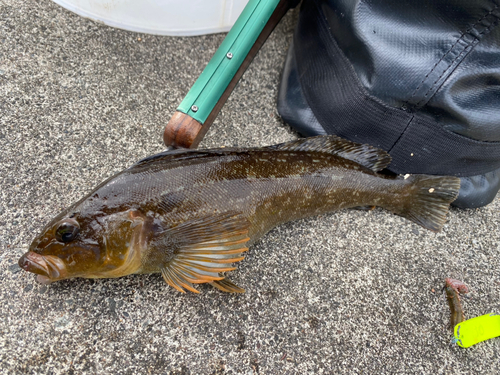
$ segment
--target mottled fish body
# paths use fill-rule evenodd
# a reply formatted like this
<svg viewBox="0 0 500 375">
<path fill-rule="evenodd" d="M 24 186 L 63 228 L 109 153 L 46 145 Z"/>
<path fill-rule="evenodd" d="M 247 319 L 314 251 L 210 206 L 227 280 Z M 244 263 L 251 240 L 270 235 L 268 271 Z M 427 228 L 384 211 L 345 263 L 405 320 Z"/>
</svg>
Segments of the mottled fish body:
<svg viewBox="0 0 500 375">
<path fill-rule="evenodd" d="M 458 178 L 421 175 L 390 177 L 377 173 L 389 164 L 390 156 L 385 152 L 367 145 L 356 144 L 333 136 L 319 136 L 262 148 L 246 149 L 179 150 L 159 154 L 145 159 L 105 181 L 84 198 L 57 216 L 34 241 L 29 250 L 19 261 L 20 267 L 37 274 L 40 282 L 49 282 L 74 277 L 99 278 L 118 277 L 136 273 L 161 273 L 168 284 L 180 291 L 190 290 L 196 292 L 193 283 L 209 283 L 225 292 L 243 292 L 221 273 L 235 269 L 233 263 L 240 261 L 251 244 L 275 226 L 293 220 L 351 207 L 378 205 L 434 231 L 439 230 L 444 223 L 449 205 L 457 196 L 460 183 Z"/>
</svg>

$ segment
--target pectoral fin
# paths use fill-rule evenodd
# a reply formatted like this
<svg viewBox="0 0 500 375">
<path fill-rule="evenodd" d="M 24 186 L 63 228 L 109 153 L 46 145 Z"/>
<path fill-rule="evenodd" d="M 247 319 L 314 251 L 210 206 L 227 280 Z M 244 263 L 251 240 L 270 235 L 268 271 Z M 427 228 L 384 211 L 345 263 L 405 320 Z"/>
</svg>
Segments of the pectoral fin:
<svg viewBox="0 0 500 375">
<path fill-rule="evenodd" d="M 199 293 L 192 284 L 210 283 L 219 289 L 229 292 L 244 292 L 244 290 L 236 286 L 219 274 L 221 272 L 231 271 L 237 269 L 231 264 L 244 259 L 243 253 L 249 249 L 245 245 L 249 240 L 248 233 L 250 223 L 242 215 L 231 213 L 192 220 L 178 225 L 164 232 L 165 236 L 176 239 L 176 246 L 172 258 L 161 270 L 163 278 L 170 286 L 183 293 L 187 290 Z"/>
<path fill-rule="evenodd" d="M 245 290 L 239 287 L 226 278 L 222 280 L 214 281 L 210 283 L 213 286 L 222 291 L 230 293 L 243 293 L 246 291 Z"/>
</svg>

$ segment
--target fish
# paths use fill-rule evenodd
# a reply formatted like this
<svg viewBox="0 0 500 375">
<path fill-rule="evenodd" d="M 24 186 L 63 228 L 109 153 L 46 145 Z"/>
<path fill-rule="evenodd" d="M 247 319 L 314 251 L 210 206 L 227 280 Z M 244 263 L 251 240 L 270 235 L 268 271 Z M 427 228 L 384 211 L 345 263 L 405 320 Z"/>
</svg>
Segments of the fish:
<svg viewBox="0 0 500 375">
<path fill-rule="evenodd" d="M 356 143 L 334 136 L 317 136 L 259 148 L 178 149 L 164 152 L 148 157 L 104 181 L 86 196 L 63 211 L 48 224 L 35 239 L 18 263 L 22 269 L 37 274 L 37 281 L 44 284 L 71 278 L 114 278 L 135 274 L 160 273 L 167 284 L 178 291 L 200 293 L 195 284 L 208 283 L 224 292 L 241 293 L 245 290 L 229 280 L 226 273 L 236 269 L 236 264 L 244 259 L 249 247 L 274 227 L 290 221 L 350 208 L 379 206 L 433 231 L 439 231 L 445 223 L 450 203 L 457 197 L 461 182 L 458 177 L 422 175 L 390 176 L 381 172 L 389 165 L 391 158 L 387 152 L 369 145 Z"/>
</svg>

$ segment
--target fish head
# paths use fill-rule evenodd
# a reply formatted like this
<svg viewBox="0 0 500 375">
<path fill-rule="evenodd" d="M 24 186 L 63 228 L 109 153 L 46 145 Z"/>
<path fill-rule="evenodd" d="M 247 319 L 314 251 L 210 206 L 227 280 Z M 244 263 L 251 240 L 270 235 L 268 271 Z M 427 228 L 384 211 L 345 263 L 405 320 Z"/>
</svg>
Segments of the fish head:
<svg viewBox="0 0 500 375">
<path fill-rule="evenodd" d="M 36 237 L 30 246 L 29 251 L 20 258 L 18 264 L 24 270 L 37 274 L 37 281 L 43 284 L 48 284 L 55 281 L 77 277 L 90 278 L 107 278 L 124 276 L 136 272 L 140 269 L 140 247 L 144 245 L 143 236 L 143 217 L 134 210 L 112 214 L 83 215 L 77 212 L 63 213 L 57 217 L 43 229 L 40 235 Z"/>
</svg>

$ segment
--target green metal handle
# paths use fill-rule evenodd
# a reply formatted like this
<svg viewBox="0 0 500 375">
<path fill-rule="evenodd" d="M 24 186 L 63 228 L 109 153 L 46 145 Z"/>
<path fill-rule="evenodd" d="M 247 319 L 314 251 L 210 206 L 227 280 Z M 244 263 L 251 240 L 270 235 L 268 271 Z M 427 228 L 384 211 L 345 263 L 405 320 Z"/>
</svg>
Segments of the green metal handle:
<svg viewBox="0 0 500 375">
<path fill-rule="evenodd" d="M 281 0 L 250 0 L 240 16 L 200 76 L 179 106 L 177 111 L 187 114 L 201 124 L 205 122 L 244 61 Z"/>
</svg>

